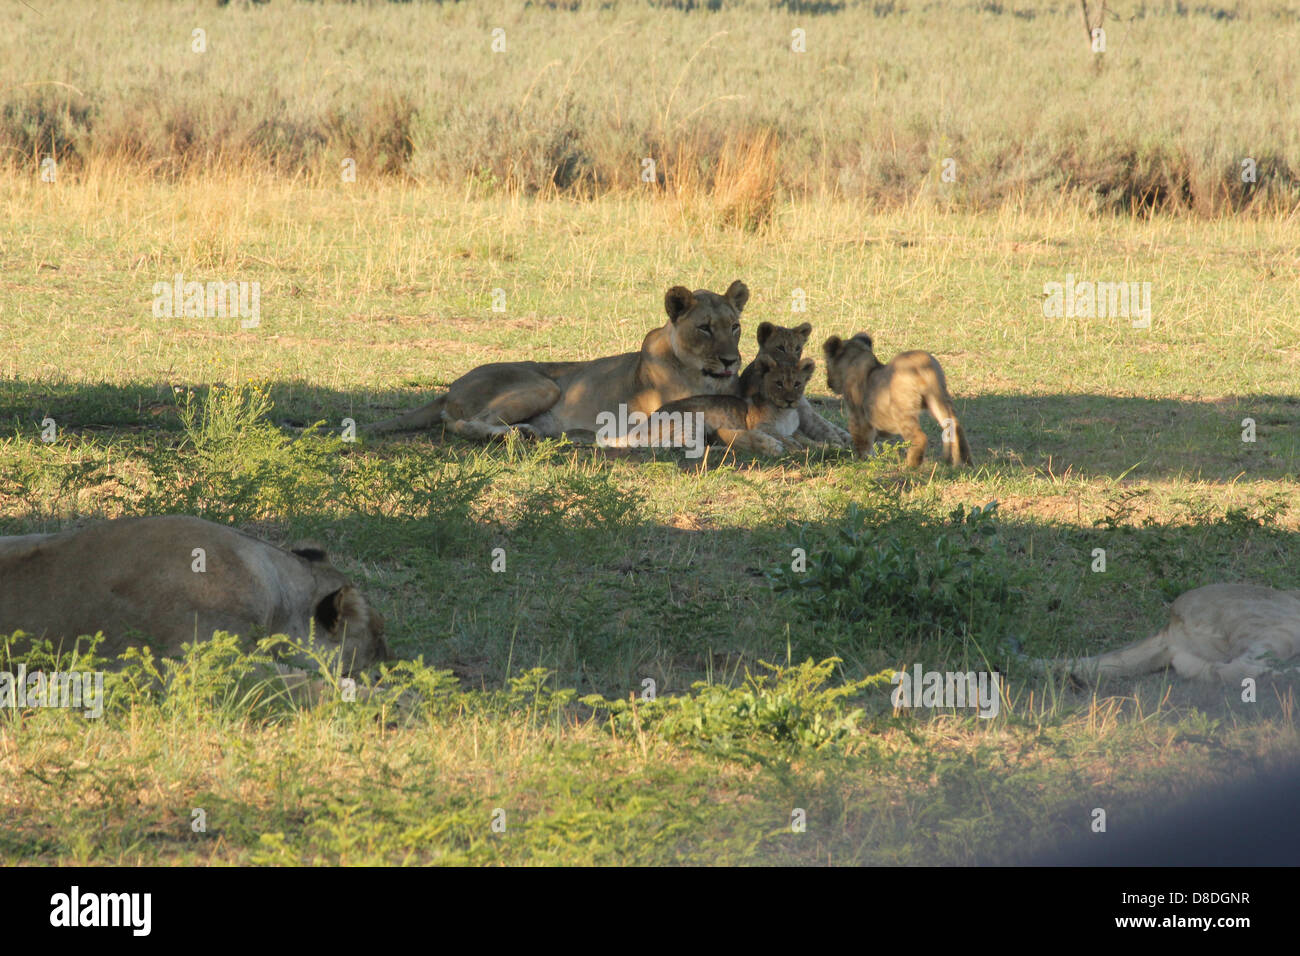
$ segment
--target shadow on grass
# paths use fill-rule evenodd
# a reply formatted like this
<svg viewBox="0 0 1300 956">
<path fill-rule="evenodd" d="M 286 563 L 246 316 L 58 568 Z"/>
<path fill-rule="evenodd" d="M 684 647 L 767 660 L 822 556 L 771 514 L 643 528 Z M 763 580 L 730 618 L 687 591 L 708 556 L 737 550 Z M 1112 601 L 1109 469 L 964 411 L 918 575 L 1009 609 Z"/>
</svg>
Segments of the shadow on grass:
<svg viewBox="0 0 1300 956">
<path fill-rule="evenodd" d="M 700 679 L 732 681 L 762 662 L 839 658 L 844 679 L 857 679 L 890 667 L 967 671 L 992 669 L 1038 685 L 1013 649 L 1018 644 L 1032 657 L 1070 656 L 1108 650 L 1149 635 L 1164 625 L 1173 596 L 1213 582 L 1244 581 L 1286 588 L 1294 583 L 1276 556 L 1300 551 L 1300 535 L 1228 515 L 1193 524 L 1081 529 L 1021 518 L 983 522 L 916 507 L 849 509 L 822 520 L 796 520 L 780 512 L 741 527 L 686 529 L 645 517 L 633 501 L 612 497 L 598 462 L 590 482 L 555 493 L 543 482 L 506 508 L 485 514 L 476 498 L 392 502 L 395 510 L 284 514 L 235 524 L 282 547 L 307 537 L 320 543 L 336 566 L 362 589 L 388 620 L 387 637 L 394 654 L 451 670 L 471 688 L 499 688 L 521 670 L 541 666 L 555 673 L 558 685 L 619 698 L 638 691 L 649 677 L 663 693 L 681 692 Z M 95 520 L 76 517 L 55 521 L 4 520 L 0 529 L 9 534 L 59 530 Z M 1093 548 L 1107 551 L 1110 574 L 1088 573 Z M 1135 682 L 1117 681 L 1102 690 L 1130 692 Z M 735 471 L 718 483 L 745 480 Z M 23 625 L 0 621 L 0 632 Z"/>
<path fill-rule="evenodd" d="M 957 409 L 978 465 L 1010 473 L 1022 468 L 1055 476 L 1155 478 L 1175 477 L 1226 482 L 1244 475 L 1252 479 L 1295 478 L 1300 465 L 1300 395 L 1259 395 L 1204 401 L 1094 395 L 987 395 L 957 400 Z M 0 381 L 0 430 L 36 434 L 47 417 L 70 432 L 133 432 L 177 429 L 176 396 L 171 385 L 89 385 L 77 383 L 28 383 L 13 379 Z M 330 428 L 340 428 L 344 418 L 352 418 L 360 428 L 431 400 L 439 389 L 336 390 L 295 380 L 270 385 L 276 420 L 301 425 L 323 420 Z M 927 415 L 922 421 L 931 442 L 928 458 L 938 457 L 939 428 Z M 838 400 L 818 401 L 822 413 L 842 423 L 844 419 Z M 407 433 L 381 437 L 380 444 L 430 437 L 428 433 Z M 192 387 L 201 396 L 207 386 Z M 432 440 L 448 440 L 438 432 Z"/>
</svg>

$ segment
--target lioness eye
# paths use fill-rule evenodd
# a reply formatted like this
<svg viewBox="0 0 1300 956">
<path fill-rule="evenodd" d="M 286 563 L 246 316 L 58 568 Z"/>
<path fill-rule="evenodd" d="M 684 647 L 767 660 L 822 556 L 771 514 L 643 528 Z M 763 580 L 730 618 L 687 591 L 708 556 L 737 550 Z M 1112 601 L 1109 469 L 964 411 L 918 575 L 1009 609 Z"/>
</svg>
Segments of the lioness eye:
<svg viewBox="0 0 1300 956">
<path fill-rule="evenodd" d="M 740 334 L 740 328 L 739 324 L 735 324 L 737 325 L 733 325 L 732 330 L 733 334 Z"/>
<path fill-rule="evenodd" d="M 706 336 L 711 337 L 711 331 L 708 326 L 699 326 L 698 329 L 700 333 Z"/>
</svg>

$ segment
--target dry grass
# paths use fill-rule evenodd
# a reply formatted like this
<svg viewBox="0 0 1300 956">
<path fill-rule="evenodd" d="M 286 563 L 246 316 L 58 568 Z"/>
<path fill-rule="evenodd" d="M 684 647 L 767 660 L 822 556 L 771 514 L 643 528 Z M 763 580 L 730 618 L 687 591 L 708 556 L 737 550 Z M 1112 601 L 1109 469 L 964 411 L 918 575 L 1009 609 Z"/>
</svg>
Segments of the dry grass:
<svg viewBox="0 0 1300 956">
<path fill-rule="evenodd" d="M 708 14 L 630 0 L 564 9 L 529 8 L 502 1 L 473 4 L 283 4 L 194 9 L 162 2 L 54 0 L 39 11 L 11 2 L 0 13 L 0 157 L 31 175 L 48 155 L 70 170 L 99 156 L 128 161 L 163 176 L 227 165 L 338 177 L 343 159 L 354 159 L 362 182 L 396 174 L 473 189 L 573 194 L 643 190 L 642 161 L 652 157 L 662 184 L 719 196 L 735 221 L 761 225 L 772 189 L 803 195 L 836 195 L 879 206 L 925 202 L 942 207 L 983 208 L 1005 203 L 1048 205 L 1063 192 L 1121 213 L 1291 211 L 1300 203 L 1300 79 L 1292 52 L 1300 42 L 1300 12 L 1285 2 L 1234 3 L 1227 11 L 1162 5 L 1110 20 L 1102 66 L 1084 43 L 1077 7 L 1048 0 L 1024 0 L 1013 8 L 973 1 L 924 6 L 849 4 L 829 15 L 741 0 Z M 207 30 L 207 52 L 191 53 L 191 30 Z M 793 29 L 806 31 L 806 53 L 791 51 Z M 504 29 L 507 49 L 493 54 L 491 30 Z M 1256 163 L 1256 182 L 1244 182 L 1240 170 L 1247 157 Z M 955 161 L 956 181 L 940 178 L 945 160 Z"/>
</svg>

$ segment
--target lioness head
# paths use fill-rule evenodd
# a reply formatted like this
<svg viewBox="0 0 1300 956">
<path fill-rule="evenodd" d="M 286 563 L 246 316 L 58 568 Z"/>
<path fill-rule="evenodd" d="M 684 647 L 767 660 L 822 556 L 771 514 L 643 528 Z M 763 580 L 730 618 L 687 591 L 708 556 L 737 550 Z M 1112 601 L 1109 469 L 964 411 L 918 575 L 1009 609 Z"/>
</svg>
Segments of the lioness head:
<svg viewBox="0 0 1300 956">
<path fill-rule="evenodd" d="M 743 282 L 736 279 L 722 296 L 705 290 L 691 291 L 680 285 L 666 290 L 665 307 L 669 319 L 672 352 L 682 364 L 720 382 L 731 379 L 739 370 L 740 315 L 749 297 L 749 291 Z"/>
<path fill-rule="evenodd" d="M 875 356 L 871 337 L 866 332 L 859 332 L 846 341 L 837 336 L 832 336 L 825 341 L 823 349 L 827 365 L 827 378 L 828 386 L 835 394 L 842 394 L 845 384 L 845 379 L 850 369 L 859 363 L 863 363 L 868 373 L 881 364 Z"/>
<path fill-rule="evenodd" d="M 797 363 L 801 357 L 803 348 L 812 330 L 811 323 L 803 323 L 793 328 L 778 327 L 772 323 L 764 321 L 757 327 L 757 340 L 761 353 L 771 355 L 780 364 L 790 364 Z"/>
<path fill-rule="evenodd" d="M 381 613 L 369 606 L 363 594 L 327 562 L 325 552 L 313 544 L 292 547 L 293 552 L 308 562 L 315 582 L 312 615 L 316 650 L 329 653 L 341 649 L 343 673 L 349 673 L 362 670 L 377 662 L 390 659 L 391 655 L 383 637 L 385 623 Z"/>
<path fill-rule="evenodd" d="M 815 371 L 815 361 L 811 358 L 803 359 L 796 364 L 781 363 L 768 354 L 764 353 L 757 358 L 762 374 L 760 394 L 767 403 L 779 408 L 794 408 L 802 398 L 807 384 Z"/>
</svg>

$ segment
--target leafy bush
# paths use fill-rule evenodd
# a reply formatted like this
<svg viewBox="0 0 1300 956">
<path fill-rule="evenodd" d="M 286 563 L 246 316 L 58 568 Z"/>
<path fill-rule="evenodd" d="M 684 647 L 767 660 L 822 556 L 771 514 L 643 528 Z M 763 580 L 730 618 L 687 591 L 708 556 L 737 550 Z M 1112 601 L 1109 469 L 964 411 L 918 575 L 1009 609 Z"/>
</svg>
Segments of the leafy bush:
<svg viewBox="0 0 1300 956">
<path fill-rule="evenodd" d="M 691 695 L 609 701 L 597 694 L 583 698 L 581 702 L 608 716 L 611 729 L 618 734 L 652 732 L 663 739 L 691 744 L 713 752 L 759 758 L 752 746 L 773 743 L 786 757 L 805 750 L 817 750 L 842 741 L 859 729 L 864 710 L 847 706 L 847 699 L 868 689 L 889 685 L 891 671 L 832 687 L 825 686 L 839 659 L 829 658 L 815 664 L 811 659 L 792 667 L 759 662 L 771 674 L 747 675 L 742 685 L 736 688 L 696 681 Z"/>
<path fill-rule="evenodd" d="M 768 576 L 776 590 L 789 593 L 797 609 L 811 621 L 824 625 L 884 618 L 897 630 L 912 632 L 936 628 L 963 633 L 977 632 L 996 620 L 1018 597 L 1020 578 L 1000 539 L 994 518 L 996 503 L 952 511 L 948 522 L 936 529 L 911 515 L 874 526 L 869 523 L 870 515 L 851 505 L 839 530 L 828 540 L 813 540 L 807 528 L 800 528 L 799 544 L 807 552 L 807 570 L 799 571 L 784 563 Z"/>
<path fill-rule="evenodd" d="M 319 435 L 314 424 L 296 437 L 288 435 L 266 419 L 273 405 L 265 389 L 253 384 L 228 387 L 214 385 L 200 401 L 191 390 L 182 393 L 178 401 L 184 437 L 179 446 L 156 449 L 148 457 L 153 483 L 140 508 L 143 513 L 181 512 L 225 522 L 247 522 L 300 511 L 323 510 L 338 494 L 342 440 L 336 435 Z"/>
</svg>

